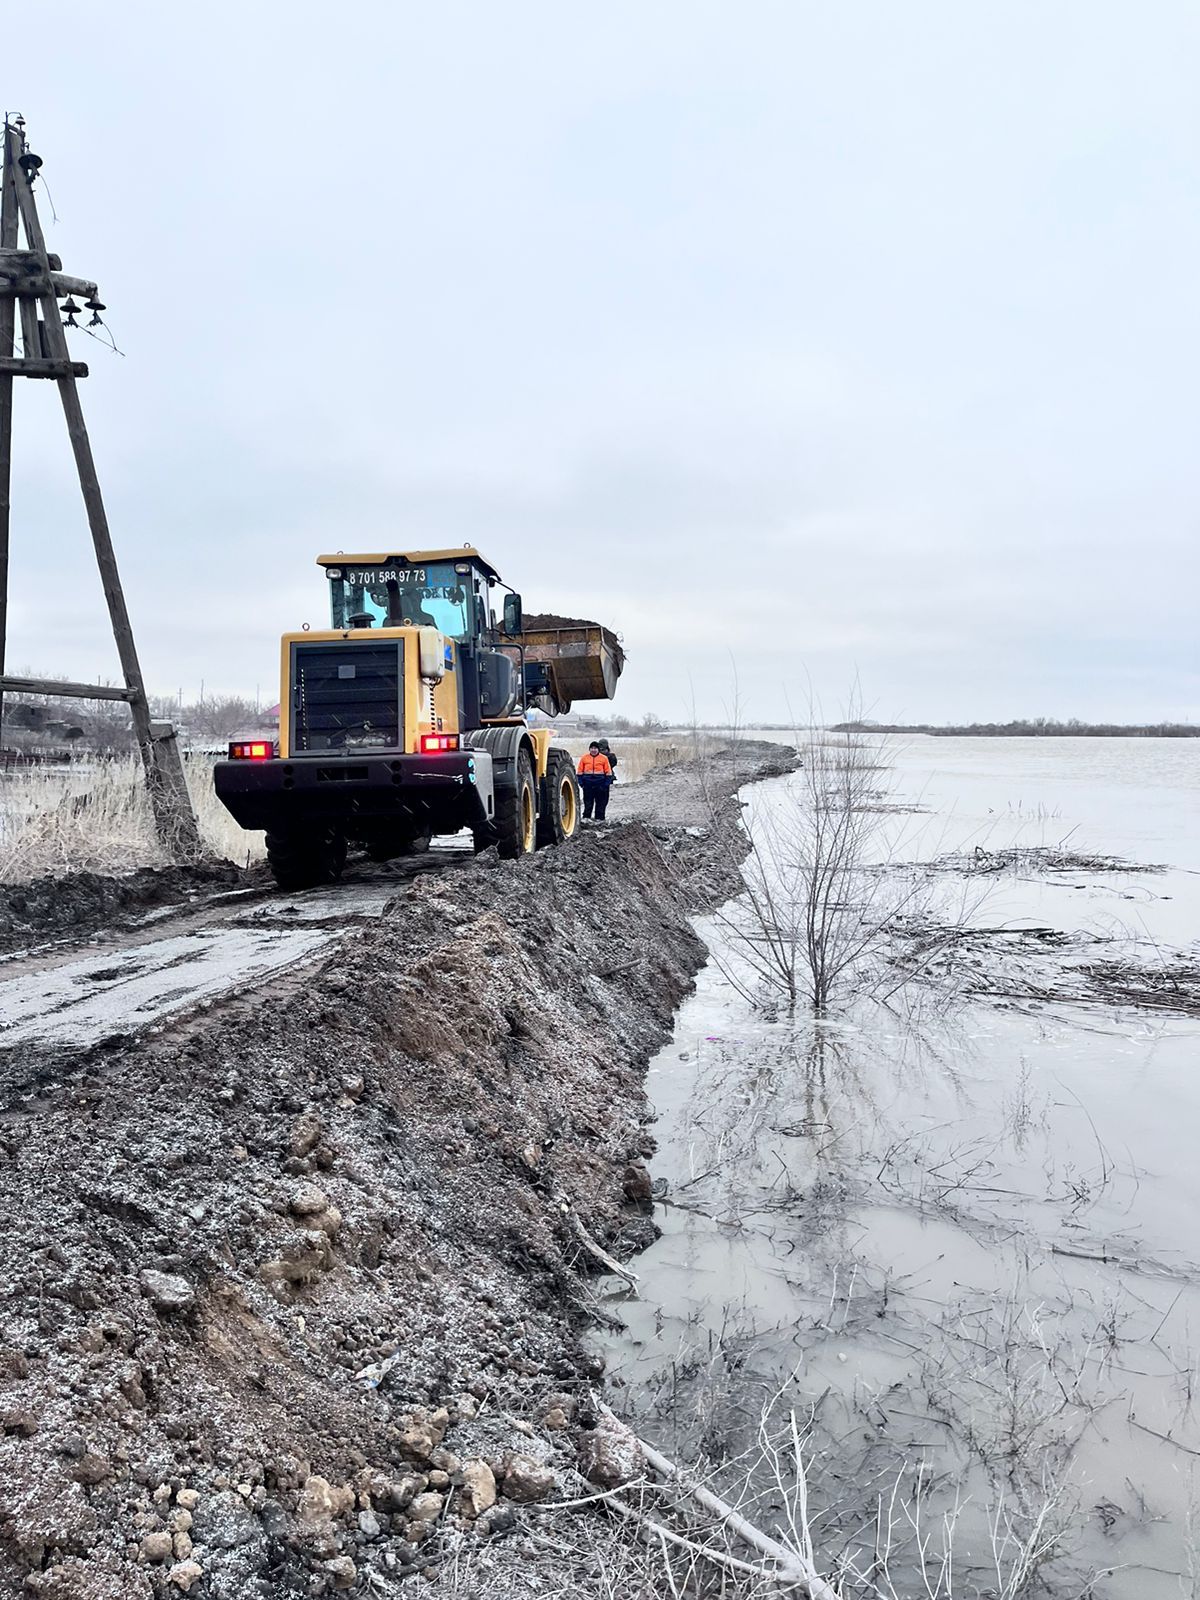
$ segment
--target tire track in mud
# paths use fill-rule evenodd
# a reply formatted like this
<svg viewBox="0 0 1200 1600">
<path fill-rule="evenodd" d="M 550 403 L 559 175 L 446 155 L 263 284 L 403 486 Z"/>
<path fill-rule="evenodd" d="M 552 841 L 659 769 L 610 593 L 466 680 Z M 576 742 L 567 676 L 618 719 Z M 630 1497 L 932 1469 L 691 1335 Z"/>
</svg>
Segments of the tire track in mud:
<svg viewBox="0 0 1200 1600">
<path fill-rule="evenodd" d="M 328 888 L 293 895 L 265 885 L 207 896 L 202 902 L 164 907 L 119 922 L 85 940 L 62 941 L 9 952 L 0 962 L 0 1106 L 69 1079 L 85 1064 L 137 1039 L 209 1014 L 214 1007 L 258 993 L 287 991 L 339 941 L 379 920 L 387 904 L 425 873 L 451 871 L 472 859 L 468 851 L 448 847 L 395 865 L 389 872 L 362 867 Z"/>
</svg>

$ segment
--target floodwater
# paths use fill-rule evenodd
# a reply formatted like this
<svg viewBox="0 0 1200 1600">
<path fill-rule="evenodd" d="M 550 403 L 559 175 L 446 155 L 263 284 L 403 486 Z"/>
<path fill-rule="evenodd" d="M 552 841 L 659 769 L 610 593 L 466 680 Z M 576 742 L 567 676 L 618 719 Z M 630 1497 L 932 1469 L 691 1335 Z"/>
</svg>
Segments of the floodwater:
<svg viewBox="0 0 1200 1600">
<path fill-rule="evenodd" d="M 710 1462 L 724 1491 L 744 1497 L 760 1521 L 781 1529 L 796 1488 L 790 1449 L 768 1450 L 795 1414 L 807 1464 L 809 1507 L 818 1565 L 851 1596 L 1089 1595 L 1098 1600 L 1162 1600 L 1200 1593 L 1200 1018 L 1113 1004 L 1064 1004 L 1009 994 L 949 999 L 931 981 L 886 1006 L 862 1003 L 819 1024 L 763 1016 L 729 981 L 738 959 L 719 918 L 701 925 L 714 954 L 649 1075 L 660 1146 L 651 1170 L 670 1187 L 655 1215 L 663 1236 L 637 1260 L 638 1294 L 611 1288 L 610 1304 L 627 1326 L 601 1340 L 623 1407 L 670 1454 Z M 946 892 L 979 928 L 1039 927 L 1088 934 L 1142 963 L 1200 959 L 1200 741 L 913 738 L 888 739 L 880 788 L 924 811 L 887 818 L 878 854 L 925 860 L 950 851 L 1051 845 L 1168 869 L 1158 873 L 1017 870 L 969 880 L 945 874 Z M 750 822 L 786 815 L 796 775 L 745 791 Z"/>
</svg>

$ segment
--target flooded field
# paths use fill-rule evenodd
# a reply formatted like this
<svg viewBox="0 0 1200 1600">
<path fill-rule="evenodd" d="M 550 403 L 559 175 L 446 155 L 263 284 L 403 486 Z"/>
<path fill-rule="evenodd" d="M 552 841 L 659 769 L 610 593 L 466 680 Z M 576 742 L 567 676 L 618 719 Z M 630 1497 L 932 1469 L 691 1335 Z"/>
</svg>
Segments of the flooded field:
<svg viewBox="0 0 1200 1600">
<path fill-rule="evenodd" d="M 703 926 L 715 954 L 650 1073 L 660 1147 L 651 1169 L 667 1188 L 654 1213 L 663 1236 L 637 1260 L 637 1294 L 613 1284 L 610 1305 L 627 1327 L 601 1342 L 624 1409 L 667 1453 L 708 1464 L 717 1485 L 765 1526 L 785 1529 L 804 1500 L 818 1566 L 850 1596 L 1086 1595 L 1121 1600 L 1200 1594 L 1200 1160 L 1200 1023 L 1193 984 L 1200 957 L 1200 742 L 1127 739 L 952 740 L 921 737 L 887 740 L 879 782 L 883 822 L 871 844 L 877 861 L 943 861 L 922 914 L 948 929 L 929 962 L 898 956 L 917 977 L 903 989 L 802 1021 L 749 1004 L 725 918 Z M 798 775 L 745 791 L 751 827 L 779 827 L 804 780 Z M 808 1482 L 796 1479 L 797 1442 Z"/>
</svg>

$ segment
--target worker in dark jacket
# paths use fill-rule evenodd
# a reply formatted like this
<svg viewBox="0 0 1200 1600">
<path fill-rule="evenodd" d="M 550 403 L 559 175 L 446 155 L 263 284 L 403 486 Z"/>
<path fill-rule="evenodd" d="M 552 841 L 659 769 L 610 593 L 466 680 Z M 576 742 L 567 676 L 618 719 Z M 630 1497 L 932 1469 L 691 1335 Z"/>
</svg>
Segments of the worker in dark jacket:
<svg viewBox="0 0 1200 1600">
<path fill-rule="evenodd" d="M 594 814 L 597 821 L 605 820 L 610 788 L 613 782 L 612 766 L 607 756 L 602 753 L 597 742 L 592 742 L 587 753 L 579 761 L 577 771 L 584 802 L 584 817 L 590 819 Z"/>
</svg>

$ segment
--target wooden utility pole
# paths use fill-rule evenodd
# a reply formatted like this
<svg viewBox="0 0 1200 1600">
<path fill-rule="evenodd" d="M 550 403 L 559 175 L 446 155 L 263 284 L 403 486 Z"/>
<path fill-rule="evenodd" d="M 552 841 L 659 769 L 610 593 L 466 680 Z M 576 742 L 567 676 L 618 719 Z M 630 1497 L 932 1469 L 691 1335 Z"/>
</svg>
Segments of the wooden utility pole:
<svg viewBox="0 0 1200 1600">
<path fill-rule="evenodd" d="M 5 665 L 10 524 L 13 374 L 0 371 L 0 744 L 2 744 L 3 709 L 3 676 Z M 6 123 L 5 136 L 5 155 L 0 182 L 0 251 L 14 250 L 18 241 L 18 208 L 15 179 L 8 160 L 8 132 Z M 12 360 L 17 298 L 5 295 L 0 301 L 0 363 L 8 363 Z"/>
<path fill-rule="evenodd" d="M 48 254 L 32 190 L 41 161 L 28 149 L 22 118 L 5 122 L 0 225 L 0 712 L 5 688 L 73 698 L 118 698 L 128 702 L 158 834 L 173 859 L 193 859 L 202 851 L 173 725 L 152 721 L 77 386 L 77 378 L 88 376 L 87 366 L 71 360 L 58 299 L 78 293 L 96 301 L 96 285 L 62 274 L 60 260 Z M 8 568 L 12 392 L 15 375 L 57 381 L 125 686 L 123 690 L 98 690 L 96 686 L 4 677 Z M 21 360 L 12 356 L 16 305 L 20 306 L 24 351 Z M 26 248 L 18 249 L 18 219 L 24 231 Z"/>
</svg>

